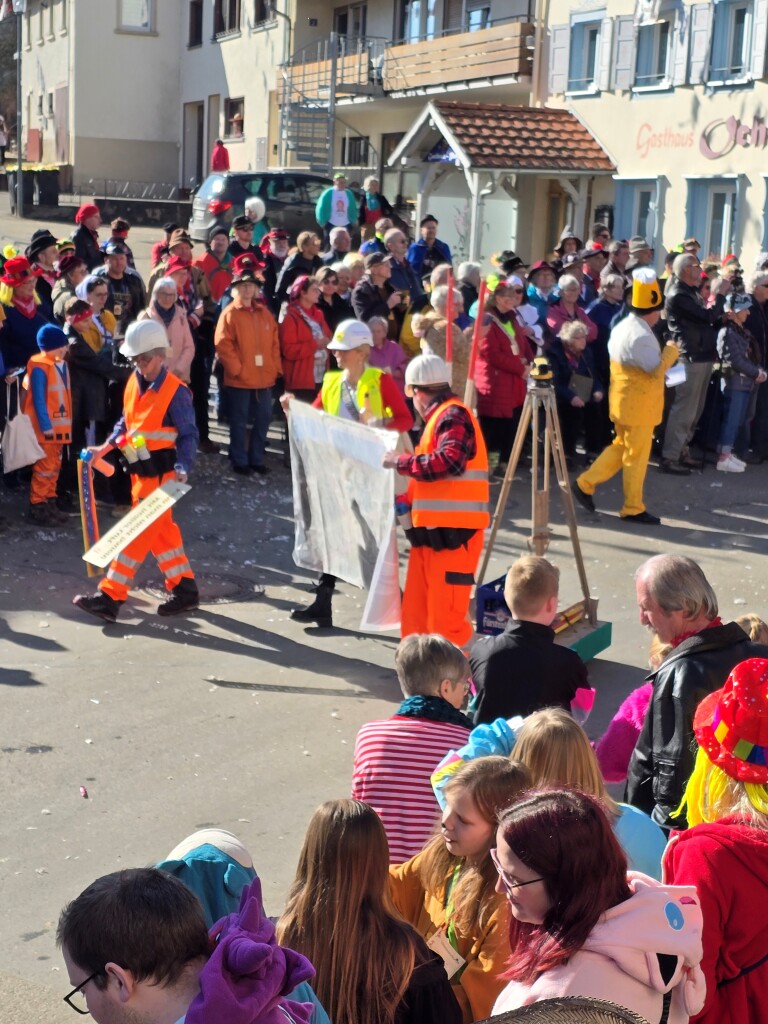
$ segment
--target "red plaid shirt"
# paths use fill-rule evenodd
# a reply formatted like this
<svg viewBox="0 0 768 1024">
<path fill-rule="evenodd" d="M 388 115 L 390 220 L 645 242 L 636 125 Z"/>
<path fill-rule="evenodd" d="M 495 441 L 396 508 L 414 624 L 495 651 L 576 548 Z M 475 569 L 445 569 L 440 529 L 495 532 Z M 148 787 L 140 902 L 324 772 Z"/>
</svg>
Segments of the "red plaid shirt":
<svg viewBox="0 0 768 1024">
<path fill-rule="evenodd" d="M 450 476 L 458 476 L 463 473 L 469 460 L 475 456 L 477 448 L 473 424 L 465 409 L 453 404 L 442 412 L 434 433 L 435 448 L 430 454 L 416 455 L 402 455 L 398 458 L 397 471 L 418 480 L 429 482 Z M 425 421 L 429 420 L 440 405 L 453 396 L 449 390 L 436 395 L 426 412 Z"/>
</svg>

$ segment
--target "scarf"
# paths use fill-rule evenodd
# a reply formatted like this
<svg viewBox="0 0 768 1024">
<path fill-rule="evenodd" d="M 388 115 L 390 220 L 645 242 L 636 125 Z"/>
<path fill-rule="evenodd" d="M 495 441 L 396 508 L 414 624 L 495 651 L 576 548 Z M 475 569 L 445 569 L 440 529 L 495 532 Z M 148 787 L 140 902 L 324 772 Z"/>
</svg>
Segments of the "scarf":
<svg viewBox="0 0 768 1024">
<path fill-rule="evenodd" d="M 401 704 L 396 713 L 396 717 L 413 717 L 459 725 L 471 730 L 473 726 L 469 718 L 462 712 L 455 708 L 445 699 L 436 695 L 416 695 L 406 698 Z"/>
<path fill-rule="evenodd" d="M 691 637 L 699 634 L 710 628 L 722 625 L 722 620 L 718 615 L 706 625 L 703 630 L 697 630 L 684 632 L 674 637 L 671 643 L 672 647 L 675 648 L 685 640 Z"/>
<path fill-rule="evenodd" d="M 169 326 L 174 318 L 176 311 L 176 303 L 168 309 L 163 308 L 159 303 L 153 301 L 154 310 L 167 328 Z"/>
<path fill-rule="evenodd" d="M 380 209 L 381 205 L 379 195 L 378 193 L 374 194 L 366 191 L 365 195 L 367 208 L 372 211 L 376 211 Z"/>
<path fill-rule="evenodd" d="M 30 320 L 34 318 L 37 308 L 37 304 L 35 301 L 34 296 L 27 300 L 22 300 L 14 293 L 13 301 L 13 306 L 24 316 Z"/>
<path fill-rule="evenodd" d="M 319 346 L 323 345 L 325 337 L 322 327 L 318 322 L 310 317 L 297 300 L 295 307 L 298 313 L 302 318 L 310 329 L 314 342 Z"/>
</svg>

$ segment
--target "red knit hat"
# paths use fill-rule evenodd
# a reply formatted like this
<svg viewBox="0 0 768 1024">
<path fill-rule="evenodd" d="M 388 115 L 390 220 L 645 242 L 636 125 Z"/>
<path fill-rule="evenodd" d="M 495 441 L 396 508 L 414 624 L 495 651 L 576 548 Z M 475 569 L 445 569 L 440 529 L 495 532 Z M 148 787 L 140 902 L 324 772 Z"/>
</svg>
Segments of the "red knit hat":
<svg viewBox="0 0 768 1024">
<path fill-rule="evenodd" d="M 41 277 L 44 271 L 39 268 L 33 268 L 27 258 L 23 256 L 19 256 L 7 260 L 4 265 L 3 274 L 0 281 L 12 288 L 17 288 L 27 280 L 30 276 L 37 277 Z"/>
<path fill-rule="evenodd" d="M 75 216 L 75 220 L 77 224 L 81 224 L 85 220 L 93 216 L 101 214 L 98 206 L 94 204 L 83 204 L 78 210 Z"/>
<path fill-rule="evenodd" d="M 697 742 L 705 751 L 712 762 L 733 779 L 760 784 L 768 784 L 768 659 L 754 658 L 738 663 L 731 672 L 722 689 L 707 696 L 698 706 L 694 719 L 694 731 Z"/>
</svg>

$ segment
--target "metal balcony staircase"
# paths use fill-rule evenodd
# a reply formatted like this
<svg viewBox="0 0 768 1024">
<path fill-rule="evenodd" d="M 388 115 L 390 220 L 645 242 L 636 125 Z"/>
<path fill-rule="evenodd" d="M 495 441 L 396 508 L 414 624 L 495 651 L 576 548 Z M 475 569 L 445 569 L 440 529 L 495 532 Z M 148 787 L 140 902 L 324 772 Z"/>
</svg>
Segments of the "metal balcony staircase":
<svg viewBox="0 0 768 1024">
<path fill-rule="evenodd" d="M 369 38 L 349 39 L 333 33 L 328 37 L 298 51 L 281 67 L 282 77 L 280 130 L 280 164 L 286 167 L 289 153 L 298 162 L 306 164 L 316 173 L 330 174 L 334 166 L 335 142 L 340 125 L 347 134 L 362 137 L 360 133 L 338 116 L 337 101 L 341 96 L 383 96 L 382 73 L 386 40 Z"/>
</svg>

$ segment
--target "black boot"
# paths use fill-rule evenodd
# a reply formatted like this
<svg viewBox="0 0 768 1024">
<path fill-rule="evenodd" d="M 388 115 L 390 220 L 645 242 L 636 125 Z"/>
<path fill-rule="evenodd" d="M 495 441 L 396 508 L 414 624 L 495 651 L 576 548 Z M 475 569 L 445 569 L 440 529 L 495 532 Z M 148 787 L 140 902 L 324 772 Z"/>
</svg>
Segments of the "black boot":
<svg viewBox="0 0 768 1024">
<path fill-rule="evenodd" d="M 73 604 L 90 614 L 112 624 L 116 621 L 119 610 L 123 602 L 115 600 L 99 590 L 94 596 L 84 595 L 77 595 L 73 600 Z"/>
<path fill-rule="evenodd" d="M 179 583 L 174 587 L 168 600 L 159 605 L 157 612 L 159 616 L 170 616 L 194 610 L 199 607 L 199 592 L 195 580 L 188 577 L 182 577 Z"/>
<path fill-rule="evenodd" d="M 314 602 L 305 609 L 293 609 L 289 616 L 295 621 L 306 623 L 313 623 L 321 627 L 332 627 L 332 599 L 335 587 L 321 584 L 317 589 Z"/>
</svg>

